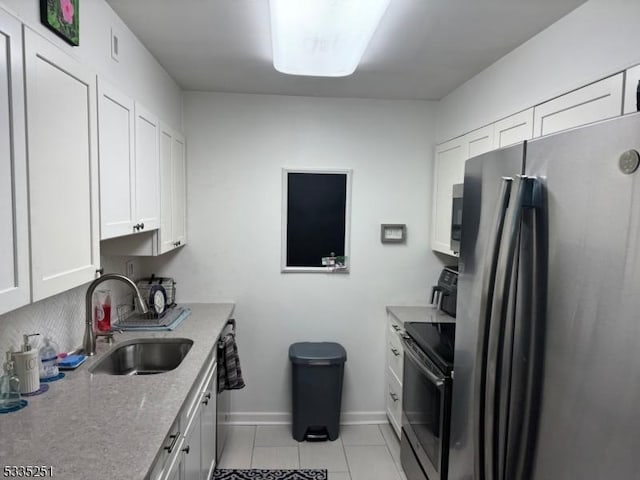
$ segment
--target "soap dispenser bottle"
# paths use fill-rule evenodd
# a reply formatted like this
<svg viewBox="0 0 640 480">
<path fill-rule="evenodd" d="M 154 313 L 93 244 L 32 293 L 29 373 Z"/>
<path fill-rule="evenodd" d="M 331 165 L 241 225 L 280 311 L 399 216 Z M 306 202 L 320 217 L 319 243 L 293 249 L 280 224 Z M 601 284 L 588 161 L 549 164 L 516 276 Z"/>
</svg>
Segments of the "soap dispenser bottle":
<svg viewBox="0 0 640 480">
<path fill-rule="evenodd" d="M 0 411 L 13 408 L 19 405 L 20 401 L 20 381 L 14 371 L 14 363 L 12 359 L 12 352 L 11 350 L 6 353 L 6 361 L 3 366 L 4 373 L 0 378 Z"/>
<path fill-rule="evenodd" d="M 39 372 L 40 379 L 50 379 L 59 375 L 58 363 L 58 347 L 48 336 L 44 338 L 44 345 L 39 349 L 40 363 L 40 374 Z"/>
<path fill-rule="evenodd" d="M 36 334 L 26 335 L 23 335 L 23 344 L 21 352 L 17 352 L 12 354 L 16 372 L 20 381 L 20 391 L 22 394 L 33 393 L 39 390 L 40 386 L 38 350 L 33 350 L 29 342 L 29 337 L 40 335 Z"/>
</svg>

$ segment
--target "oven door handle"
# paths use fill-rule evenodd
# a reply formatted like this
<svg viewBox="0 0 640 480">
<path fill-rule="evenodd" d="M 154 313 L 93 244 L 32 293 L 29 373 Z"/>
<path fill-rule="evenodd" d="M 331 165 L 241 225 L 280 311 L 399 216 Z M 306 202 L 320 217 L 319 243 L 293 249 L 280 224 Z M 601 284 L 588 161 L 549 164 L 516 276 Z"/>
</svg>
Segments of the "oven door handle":
<svg viewBox="0 0 640 480">
<path fill-rule="evenodd" d="M 424 365 L 415 353 L 414 354 L 410 347 L 414 342 L 407 338 L 403 337 L 402 341 L 404 346 L 404 352 L 409 358 L 424 375 L 435 385 L 441 390 L 444 388 L 446 377 L 439 376 L 435 374 Z"/>
</svg>

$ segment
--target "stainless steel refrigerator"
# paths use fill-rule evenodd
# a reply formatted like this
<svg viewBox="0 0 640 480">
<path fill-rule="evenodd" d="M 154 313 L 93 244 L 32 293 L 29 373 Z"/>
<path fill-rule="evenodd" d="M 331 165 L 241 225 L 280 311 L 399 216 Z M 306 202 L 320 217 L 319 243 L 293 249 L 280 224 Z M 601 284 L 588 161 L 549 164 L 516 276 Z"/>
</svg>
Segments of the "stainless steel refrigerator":
<svg viewBox="0 0 640 480">
<path fill-rule="evenodd" d="M 640 169 L 640 115 L 632 115 L 550 136 L 470 159 L 465 170 L 453 394 L 449 480 L 627 480 L 640 478 Z"/>
</svg>

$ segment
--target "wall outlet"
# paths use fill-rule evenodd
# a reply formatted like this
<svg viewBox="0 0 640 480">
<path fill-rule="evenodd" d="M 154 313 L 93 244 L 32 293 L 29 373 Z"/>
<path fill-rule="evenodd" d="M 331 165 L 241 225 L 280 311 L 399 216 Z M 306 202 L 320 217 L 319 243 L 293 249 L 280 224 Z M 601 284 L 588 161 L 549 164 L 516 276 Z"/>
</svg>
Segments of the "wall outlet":
<svg viewBox="0 0 640 480">
<path fill-rule="evenodd" d="M 134 279 L 135 271 L 134 265 L 134 261 L 130 260 L 125 263 L 125 275 L 131 279 Z"/>
</svg>

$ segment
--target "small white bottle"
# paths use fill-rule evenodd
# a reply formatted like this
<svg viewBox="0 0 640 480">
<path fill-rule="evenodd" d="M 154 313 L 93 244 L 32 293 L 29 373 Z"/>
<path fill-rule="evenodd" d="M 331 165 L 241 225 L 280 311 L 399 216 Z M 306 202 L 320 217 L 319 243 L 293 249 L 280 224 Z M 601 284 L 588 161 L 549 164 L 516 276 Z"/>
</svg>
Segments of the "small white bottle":
<svg viewBox="0 0 640 480">
<path fill-rule="evenodd" d="M 39 373 L 40 379 L 49 379 L 58 376 L 59 372 L 58 365 L 58 350 L 57 345 L 48 337 L 44 337 L 44 345 L 39 349 L 40 363 L 40 371 Z"/>
</svg>

